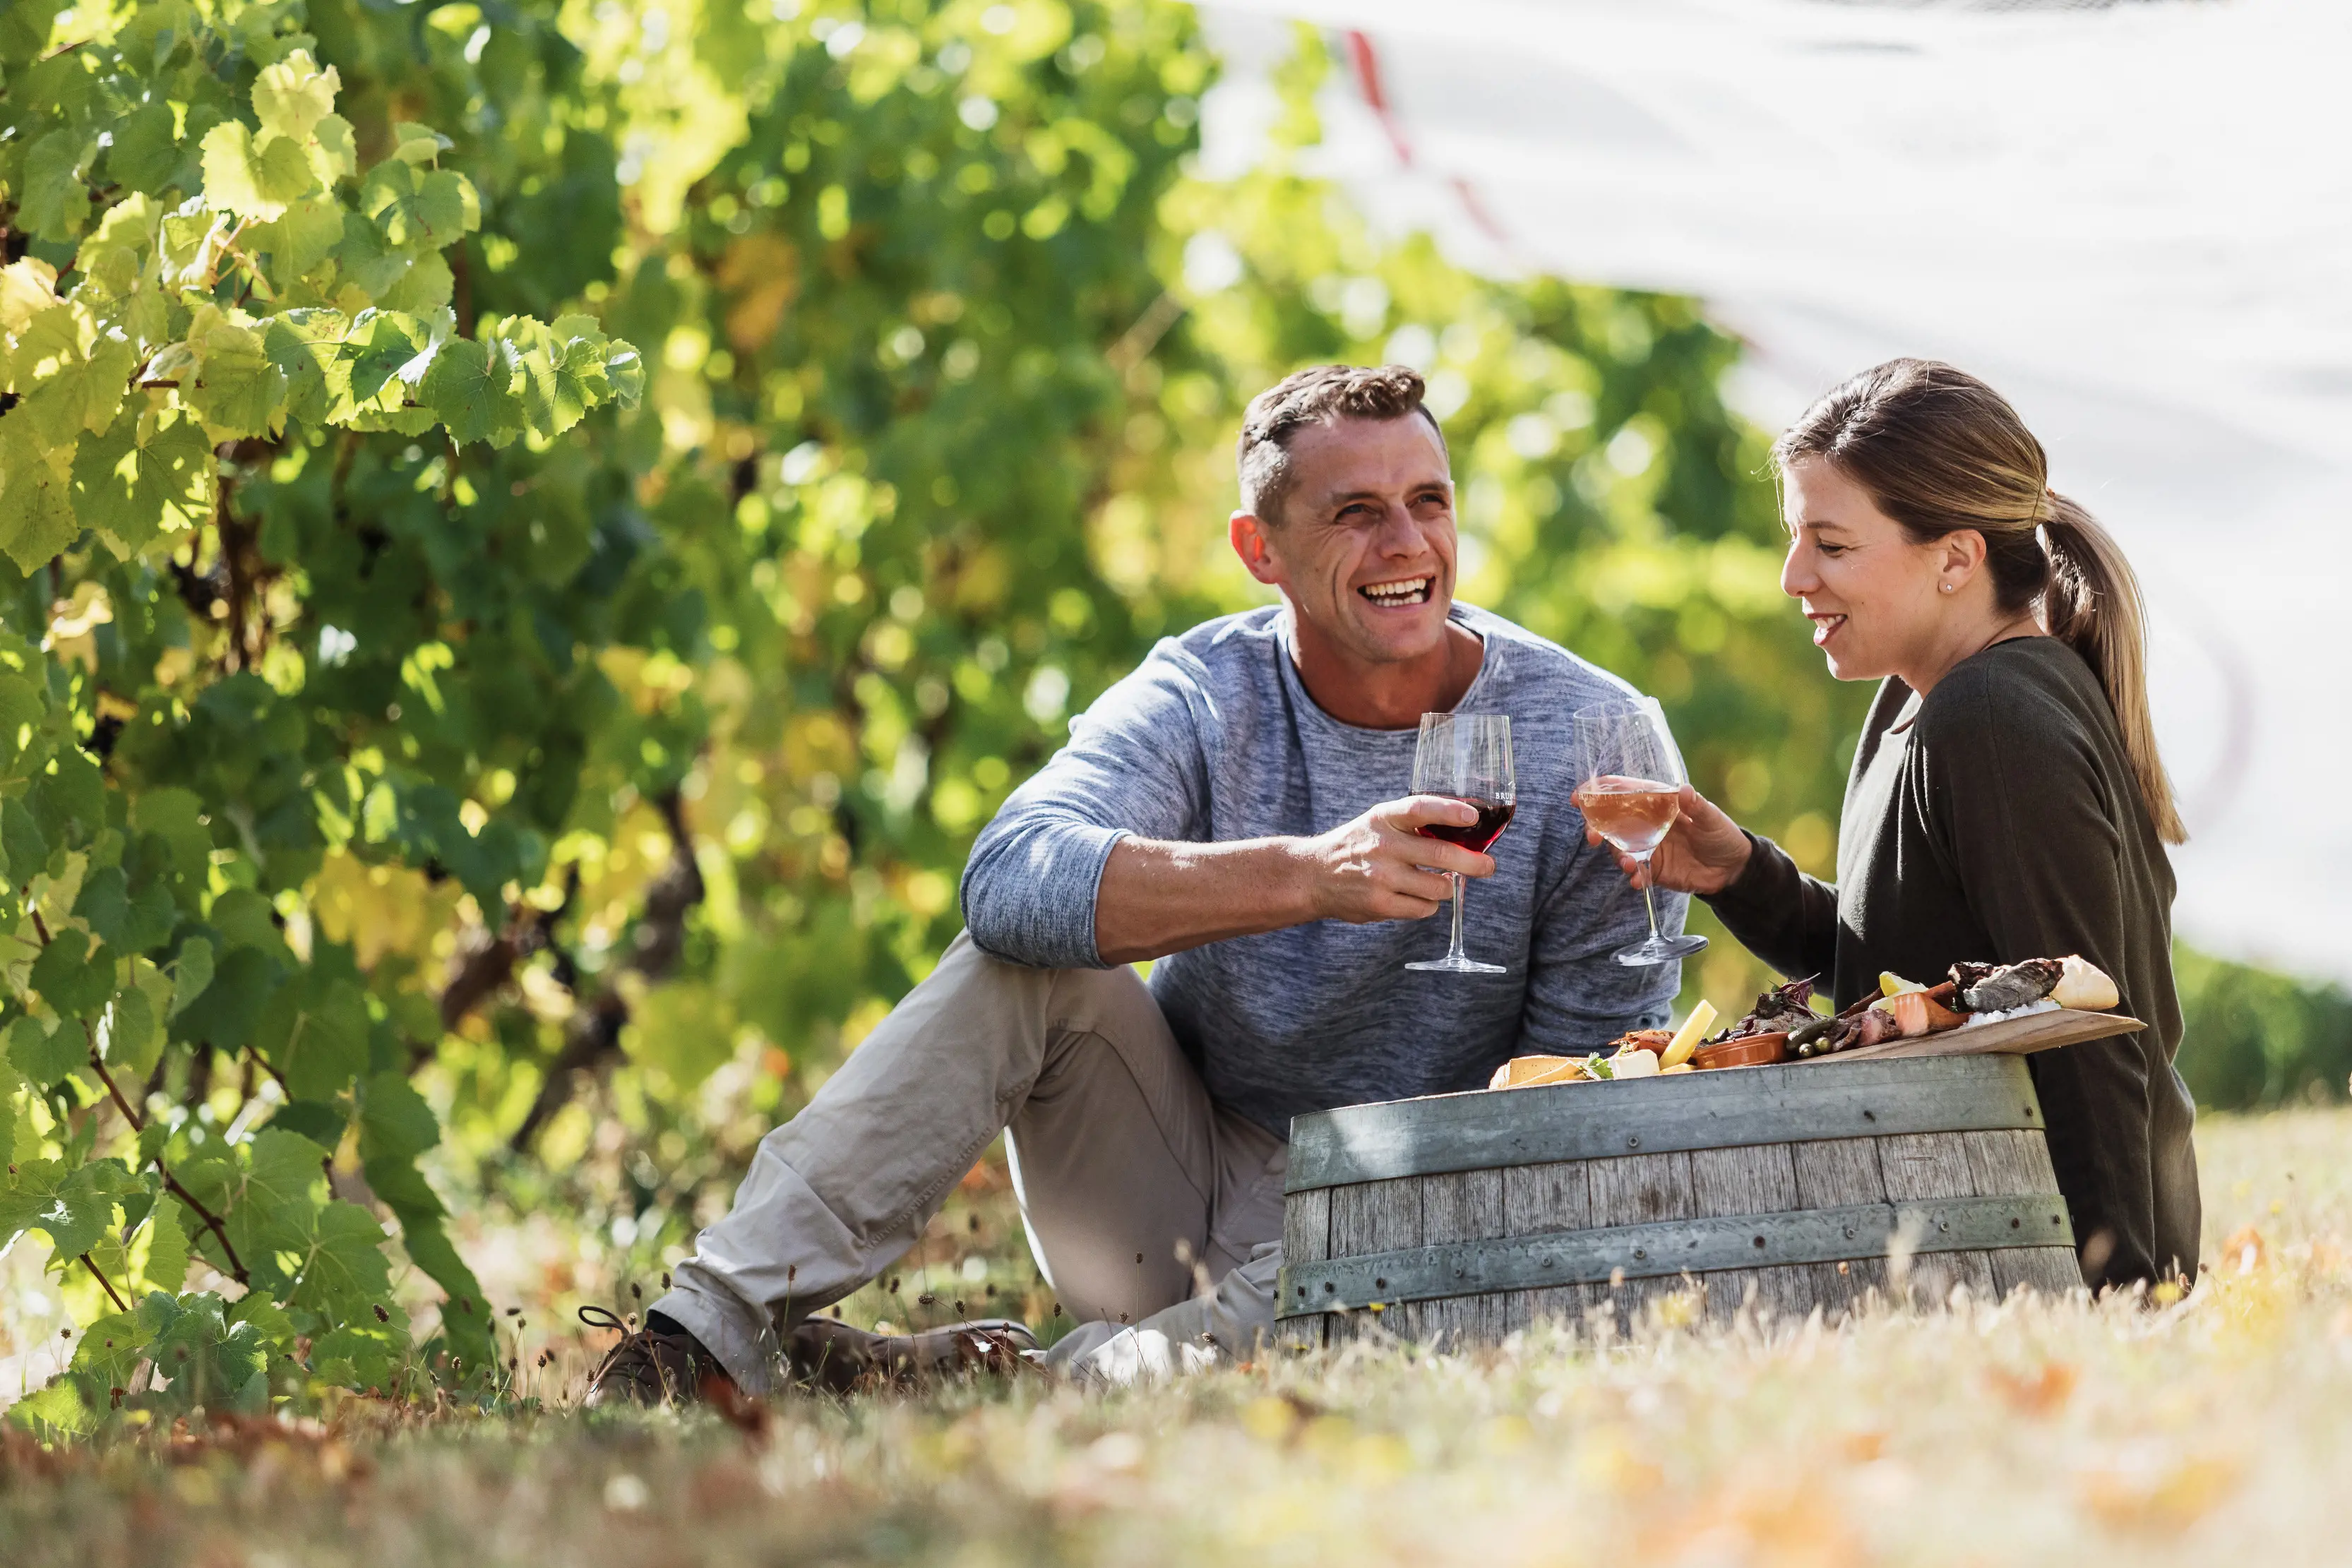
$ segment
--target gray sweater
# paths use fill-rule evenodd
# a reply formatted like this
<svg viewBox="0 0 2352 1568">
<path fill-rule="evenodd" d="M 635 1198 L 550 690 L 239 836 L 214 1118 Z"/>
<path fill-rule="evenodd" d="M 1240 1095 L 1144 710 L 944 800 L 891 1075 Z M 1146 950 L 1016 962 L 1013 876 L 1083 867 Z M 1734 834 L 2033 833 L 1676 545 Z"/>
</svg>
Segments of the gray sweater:
<svg viewBox="0 0 2352 1568">
<path fill-rule="evenodd" d="M 1403 963 L 1444 954 L 1447 918 L 1359 925 L 1327 921 L 1204 946 L 1158 960 L 1149 985 L 1214 1101 L 1286 1137 L 1291 1116 L 1336 1106 L 1475 1088 L 1510 1055 L 1592 1050 L 1628 1029 L 1660 1025 L 1679 986 L 1679 965 L 1623 967 L 1608 955 L 1647 932 L 1643 904 L 1602 850 L 1587 848 L 1571 794 L 1570 716 L 1580 706 L 1631 694 L 1624 683 L 1498 616 L 1457 604 L 1453 618 L 1484 640 L 1484 664 L 1456 711 L 1507 714 L 1513 722 L 1517 815 L 1494 848 L 1496 874 L 1467 884 L 1465 945 L 1472 956 L 1509 967 L 1500 977 L 1405 971 Z M 1071 725 L 1069 744 L 1010 798 L 975 844 L 961 883 L 964 917 L 977 945 L 1002 958 L 1041 967 L 1105 967 L 1095 944 L 1095 899 L 1105 861 L 1121 837 L 1206 842 L 1322 832 L 1410 790 L 1416 732 L 1365 729 L 1331 719 L 1307 695 L 1291 655 L 1287 612 L 1274 606 L 1211 621 L 1160 645 Z M 1658 912 L 1666 930 L 1680 931 L 1686 900 L 1662 894 Z"/>
</svg>

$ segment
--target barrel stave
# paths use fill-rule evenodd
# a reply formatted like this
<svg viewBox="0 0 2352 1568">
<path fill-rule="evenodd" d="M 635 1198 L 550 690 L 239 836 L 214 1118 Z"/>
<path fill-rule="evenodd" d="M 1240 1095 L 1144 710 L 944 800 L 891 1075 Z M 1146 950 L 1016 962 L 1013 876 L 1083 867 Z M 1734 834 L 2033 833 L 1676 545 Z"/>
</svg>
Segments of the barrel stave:
<svg viewBox="0 0 2352 1568">
<path fill-rule="evenodd" d="M 1903 1080 L 1813 1079 L 1762 1069 L 1751 1082 L 1760 1120 L 1737 1119 L 1714 1083 L 1671 1115 L 1592 1117 L 1581 1130 L 1554 1128 L 1554 1117 L 1616 1103 L 1523 1092 L 1470 1116 L 1460 1097 L 1333 1113 L 1310 1129 L 1322 1152 L 1294 1166 L 1296 1224 L 1286 1228 L 1286 1259 L 1312 1264 L 1414 1249 L 1695 1219 L 1717 1228 L 1725 1219 L 1888 1203 L 2054 1197 L 2056 1184 L 2023 1064 L 1952 1057 L 1935 1066 L 1887 1063 Z M 1707 1319 L 1728 1322 L 1743 1312 L 1790 1321 L 1820 1309 L 1832 1322 L 1869 1299 L 1940 1304 L 1957 1286 L 1993 1300 L 2021 1285 L 2061 1292 L 2080 1287 L 2070 1246 L 1983 1247 L 1966 1250 L 1917 1252 L 1906 1258 L 1720 1267 L 1698 1275 L 1632 1276 L 1388 1303 L 1380 1314 L 1359 1310 L 1285 1321 L 1287 1343 L 1341 1344 L 1368 1333 L 1455 1345 L 1494 1342 L 1542 1321 L 1635 1328 L 1656 1301 L 1696 1290 Z M 1727 1134 L 1761 1130 L 1763 1143 L 1705 1145 L 1693 1141 L 1700 1110 Z M 1509 1159 L 1572 1145 L 1594 1155 L 1513 1165 Z M 1791 1140 L 1807 1113 L 1831 1136 Z M 1356 1287 L 1379 1299 L 1389 1281 L 1375 1275 Z M 1481 1139 L 1491 1165 L 1461 1166 Z M 1417 1116 L 1436 1131 L 1425 1145 L 1412 1136 Z M 1709 1257 L 1732 1262 L 1714 1232 Z M 1982 1223 L 1956 1215 L 1935 1225 Z M 1328 1194 L 1319 1212 L 1309 1194 Z"/>
</svg>

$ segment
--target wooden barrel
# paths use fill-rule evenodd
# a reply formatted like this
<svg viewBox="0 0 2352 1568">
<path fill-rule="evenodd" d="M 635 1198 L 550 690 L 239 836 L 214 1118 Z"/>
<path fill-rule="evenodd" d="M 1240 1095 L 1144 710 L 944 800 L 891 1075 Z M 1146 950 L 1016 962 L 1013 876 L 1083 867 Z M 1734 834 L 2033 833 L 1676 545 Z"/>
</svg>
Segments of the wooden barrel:
<svg viewBox="0 0 2352 1568">
<path fill-rule="evenodd" d="M 1727 1318 L 1749 1299 L 1780 1316 L 1842 1315 L 1873 1292 L 1936 1304 L 1963 1283 L 1980 1299 L 1999 1299 L 2022 1284 L 2057 1293 L 2082 1286 L 2070 1221 L 2048 1157 L 2042 1113 L 2023 1059 L 2011 1054 L 1792 1064 L 1595 1084 L 1570 1083 L 1348 1107 L 1294 1119 L 1289 1154 L 1279 1331 L 1285 1343 L 1313 1346 L 1374 1333 L 1465 1344 L 1490 1343 L 1547 1317 L 1631 1326 L 1652 1300 L 1696 1288 L 1710 1317 Z"/>
</svg>

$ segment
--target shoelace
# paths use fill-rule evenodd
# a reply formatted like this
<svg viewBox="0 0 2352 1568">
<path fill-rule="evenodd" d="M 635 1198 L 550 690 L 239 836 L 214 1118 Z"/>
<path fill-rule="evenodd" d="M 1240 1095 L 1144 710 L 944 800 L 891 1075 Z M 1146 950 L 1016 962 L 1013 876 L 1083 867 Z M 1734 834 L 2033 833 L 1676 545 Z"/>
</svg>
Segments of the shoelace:
<svg viewBox="0 0 2352 1568">
<path fill-rule="evenodd" d="M 579 1318 L 590 1327 L 614 1330 L 626 1334 L 634 1334 L 642 1331 L 633 1330 L 622 1316 L 603 1306 L 592 1303 L 579 1307 L 578 1312 Z"/>
</svg>

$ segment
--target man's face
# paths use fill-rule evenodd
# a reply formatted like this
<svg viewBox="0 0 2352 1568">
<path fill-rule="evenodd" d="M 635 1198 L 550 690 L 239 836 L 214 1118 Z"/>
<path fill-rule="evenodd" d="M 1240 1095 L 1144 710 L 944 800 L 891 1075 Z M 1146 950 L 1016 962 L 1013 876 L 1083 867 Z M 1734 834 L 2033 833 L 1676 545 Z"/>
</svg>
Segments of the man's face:
<svg viewBox="0 0 2352 1568">
<path fill-rule="evenodd" d="M 1443 646 L 1454 588 L 1456 542 L 1452 480 L 1444 450 L 1428 419 L 1417 413 L 1390 420 L 1339 419 L 1297 430 L 1288 444 L 1291 482 L 1277 521 L 1236 513 L 1232 541 L 1255 577 L 1284 591 L 1300 624 L 1300 633 L 1371 665 L 1423 658 Z"/>
</svg>

